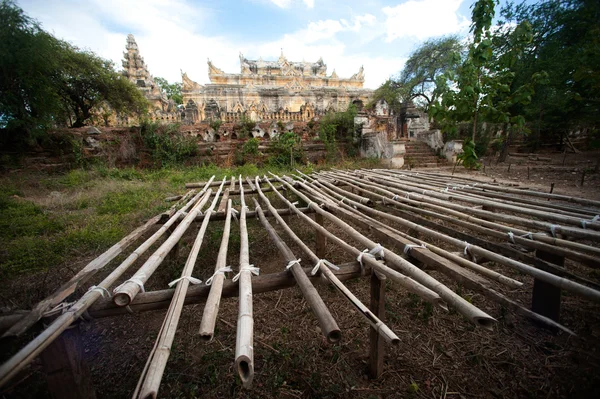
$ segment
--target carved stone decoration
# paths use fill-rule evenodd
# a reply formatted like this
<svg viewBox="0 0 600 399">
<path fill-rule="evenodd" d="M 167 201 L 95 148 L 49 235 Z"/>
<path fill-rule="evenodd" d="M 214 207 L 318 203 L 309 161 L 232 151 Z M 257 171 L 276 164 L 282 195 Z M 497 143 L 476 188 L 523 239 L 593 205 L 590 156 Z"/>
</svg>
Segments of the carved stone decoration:
<svg viewBox="0 0 600 399">
<path fill-rule="evenodd" d="M 182 91 L 188 91 L 201 90 L 202 86 L 195 82 L 190 79 L 185 72 L 182 72 Z"/>
<path fill-rule="evenodd" d="M 210 60 L 209 58 L 208 61 L 209 75 L 223 75 L 224 73 L 222 70 L 214 66 Z"/>
</svg>

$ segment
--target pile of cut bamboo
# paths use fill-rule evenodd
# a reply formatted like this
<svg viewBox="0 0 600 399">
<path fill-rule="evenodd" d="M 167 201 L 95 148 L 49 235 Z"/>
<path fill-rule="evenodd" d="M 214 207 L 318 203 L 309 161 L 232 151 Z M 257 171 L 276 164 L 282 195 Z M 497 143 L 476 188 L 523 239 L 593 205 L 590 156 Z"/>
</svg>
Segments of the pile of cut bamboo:
<svg viewBox="0 0 600 399">
<path fill-rule="evenodd" d="M 557 318 L 529 308 L 502 293 L 499 289 L 522 290 L 528 277 L 595 302 L 600 302 L 599 285 L 555 262 L 549 262 L 545 254 L 593 268 L 600 268 L 600 201 L 540 192 L 443 174 L 379 169 L 350 171 L 334 170 L 306 175 L 299 171 L 288 176 L 234 177 L 217 182 L 187 183 L 189 191 L 168 211 L 151 219 L 89 264 L 58 290 L 23 316 L 13 317 L 4 337 L 22 334 L 44 317 L 54 317 L 46 329 L 0 367 L 0 387 L 5 384 L 81 317 L 102 317 L 162 308 L 169 308 L 134 393 L 135 398 L 157 397 L 184 304 L 205 301 L 204 311 L 198 321 L 201 340 L 213 340 L 221 297 L 239 296 L 235 360 L 235 367 L 244 387 L 251 388 L 254 375 L 254 347 L 253 294 L 297 285 L 329 342 L 336 343 L 342 339 L 342 332 L 314 284 L 321 280 L 330 283 L 361 315 L 375 334 L 389 344 L 398 345 L 402 339 L 344 285 L 343 280 L 374 274 L 372 282 L 386 279 L 442 309 L 452 308 L 469 321 L 485 329 L 492 329 L 496 319 L 420 268 L 425 265 L 532 320 L 572 334 Z M 247 220 L 256 217 L 284 259 L 281 273 L 259 276 L 260 264 L 252 264 L 252 243 L 248 241 Z M 193 231 L 195 238 L 180 276 L 168 285 L 173 289 L 145 292 L 145 285 L 186 234 Z M 223 232 L 216 262 L 210 265 L 199 264 L 198 257 L 206 232 L 219 221 L 223 221 Z M 74 303 L 64 302 L 104 267 L 136 241 L 142 241 L 106 278 L 91 287 Z M 281 216 L 296 214 L 300 221 L 317 232 L 317 248 L 312 250 Z M 239 222 L 240 242 L 238 266 L 226 266 L 232 220 Z M 325 241 L 333 245 L 353 260 L 352 264 L 336 265 L 325 257 Z M 119 285 L 119 281 L 140 257 L 162 238 L 162 243 L 135 272 Z M 345 240 L 323 226 L 323 219 L 342 230 L 353 242 Z M 522 274 L 507 276 L 493 264 L 517 270 Z M 204 284 L 195 276 L 207 270 L 209 278 Z M 239 209 L 234 208 L 233 196 L 239 196 Z M 279 201 L 285 209 L 277 209 L 271 201 Z M 160 223 L 160 227 L 146 239 L 153 226 Z M 294 253 L 289 243 L 293 243 L 302 253 Z M 229 272 L 237 273 L 232 280 L 226 280 Z M 9 318 L 0 319 L 1 327 Z M 273 192 L 271 199 L 264 192 Z M 276 226 L 268 219 L 275 218 Z"/>
</svg>

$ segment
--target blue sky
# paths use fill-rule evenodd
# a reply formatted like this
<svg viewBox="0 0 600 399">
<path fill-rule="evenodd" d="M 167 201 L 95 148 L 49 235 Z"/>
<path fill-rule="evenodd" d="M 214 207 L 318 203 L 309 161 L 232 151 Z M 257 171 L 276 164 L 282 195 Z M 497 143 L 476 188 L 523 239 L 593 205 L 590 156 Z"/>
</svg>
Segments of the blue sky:
<svg viewBox="0 0 600 399">
<path fill-rule="evenodd" d="M 329 75 L 335 69 L 339 77 L 350 77 L 364 64 L 366 78 L 365 87 L 375 88 L 393 74 L 399 71 L 412 50 L 428 38 L 451 34 L 467 34 L 470 21 L 471 0 L 409 0 L 399 1 L 365 0 L 359 1 L 309 0 L 88 0 L 21 0 L 17 2 L 27 14 L 40 22 L 45 30 L 80 47 L 89 49 L 115 62 L 119 69 L 128 33 L 133 33 L 152 75 L 164 77 L 171 81 L 180 81 L 180 69 L 199 84 L 208 83 L 206 62 L 208 58 L 218 67 L 229 73 L 239 73 L 239 52 L 250 58 L 277 59 L 282 49 L 288 59 L 296 61 L 316 61 L 321 55 L 327 65 Z"/>
</svg>

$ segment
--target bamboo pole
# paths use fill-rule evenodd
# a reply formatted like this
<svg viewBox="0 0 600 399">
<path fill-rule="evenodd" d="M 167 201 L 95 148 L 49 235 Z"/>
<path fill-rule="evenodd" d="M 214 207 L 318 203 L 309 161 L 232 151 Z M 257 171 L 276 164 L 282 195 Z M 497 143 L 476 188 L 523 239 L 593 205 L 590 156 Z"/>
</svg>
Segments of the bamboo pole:
<svg viewBox="0 0 600 399">
<path fill-rule="evenodd" d="M 518 313 L 524 316 L 553 328 L 558 328 L 574 336 L 575 333 L 557 322 L 549 318 L 534 312 L 526 308 L 491 288 L 486 281 L 478 278 L 470 272 L 461 270 L 450 264 L 438 261 L 431 262 L 430 256 L 427 256 L 427 249 L 435 253 L 438 248 L 428 243 L 425 248 L 420 247 L 424 243 L 405 234 L 361 213 L 358 209 L 369 210 L 371 209 L 362 206 L 353 209 L 354 204 L 342 204 L 342 207 L 347 210 L 343 212 L 349 219 L 374 231 L 379 231 L 397 244 L 406 245 L 405 241 L 399 239 L 398 237 L 403 237 L 411 239 L 419 245 L 410 247 L 405 252 L 416 259 L 430 265 L 453 278 L 468 287 L 476 290 L 491 299 L 514 310 Z M 339 208 L 334 208 L 336 212 L 340 211 Z"/>
<path fill-rule="evenodd" d="M 231 191 L 235 189 L 235 179 L 232 175 L 230 186 L 226 189 L 225 190 L 222 198 L 219 205 L 216 216 L 225 212 L 228 202 L 230 190 Z"/>
<path fill-rule="evenodd" d="M 550 208 L 553 213 L 576 218 L 579 222 L 574 224 L 579 225 L 582 219 L 587 220 L 593 217 L 596 213 L 575 208 L 563 206 L 555 204 L 542 203 L 538 201 L 524 199 L 512 196 L 508 196 L 497 193 L 491 193 L 483 191 L 471 191 L 470 188 L 478 188 L 466 185 L 452 185 L 445 182 L 432 182 L 426 183 L 421 180 L 417 180 L 403 175 L 401 179 L 397 176 L 383 172 L 375 173 L 368 171 L 360 170 L 362 171 L 353 173 L 359 176 L 367 175 L 377 177 L 394 182 L 401 183 L 407 186 L 414 187 L 412 191 L 419 192 L 430 192 L 432 188 L 441 193 L 451 192 L 458 195 L 479 200 L 491 200 L 496 203 L 520 207 L 524 209 L 529 209 L 547 212 Z"/>
<path fill-rule="evenodd" d="M 449 209 L 445 207 L 433 204 L 419 202 L 411 199 L 405 199 L 400 202 L 393 200 L 399 198 L 392 192 L 384 189 L 380 186 L 366 185 L 362 183 L 354 181 L 354 185 L 344 178 L 339 178 L 344 184 L 348 184 L 358 190 L 363 191 L 365 186 L 370 188 L 372 187 L 392 197 L 392 203 L 397 207 L 419 213 L 426 213 L 431 216 L 436 216 L 436 214 L 420 208 L 426 208 L 435 210 L 476 224 L 477 225 L 491 228 L 502 231 L 506 233 L 505 239 L 516 242 L 524 246 L 536 249 L 541 246 L 533 241 L 540 241 L 549 245 L 542 248 L 547 251 L 571 258 L 592 267 L 596 267 L 600 253 L 600 248 L 598 248 L 575 242 L 548 236 L 543 233 L 533 233 L 525 231 L 515 227 L 510 227 L 494 222 L 481 219 L 471 215 Z M 390 200 L 380 196 L 384 205 L 389 204 Z M 453 217 L 452 223 L 463 223 Z M 581 254 L 574 251 L 581 251 L 590 255 Z M 573 250 L 562 250 L 562 248 L 568 248 Z M 479 231 L 479 227 L 474 229 Z"/>
<path fill-rule="evenodd" d="M 161 380 L 168 361 L 171 349 L 183 307 L 188 288 L 190 283 L 196 284 L 202 282 L 193 278 L 192 275 L 199 251 L 213 211 L 217 205 L 221 192 L 226 180 L 224 177 L 209 208 L 205 213 L 203 222 L 199 230 L 180 277 L 169 284 L 169 286 L 176 284 L 175 292 L 152 351 L 149 356 L 135 391 L 133 397 L 144 398 L 157 398 Z"/>
<path fill-rule="evenodd" d="M 271 239 L 283 256 L 288 265 L 286 269 L 290 270 L 297 282 L 299 288 L 318 321 L 322 332 L 330 343 L 337 343 L 341 338 L 341 332 L 338 326 L 330 312 L 317 291 L 303 271 L 299 261 L 267 220 L 258 202 L 254 198 L 255 207 L 261 222 L 267 231 Z"/>
<path fill-rule="evenodd" d="M 100 298 L 109 293 L 108 290 L 143 252 L 151 246 L 150 242 L 160 237 L 157 233 L 137 248 L 136 251 L 116 268 L 97 286 L 93 287 L 89 290 L 74 304 L 50 324 L 47 328 L 0 367 L 0 388 L 4 385 L 17 373 L 28 364 L 74 322 L 78 319 Z M 206 190 L 205 188 L 186 204 L 182 209 L 186 209 L 195 203 Z M 179 215 L 174 215 L 172 219 L 177 220 Z"/>
<path fill-rule="evenodd" d="M 427 244 L 399 231 L 398 234 L 405 238 L 414 242 L 414 245 L 424 246 L 431 251 L 466 268 L 470 269 L 486 277 L 513 288 L 521 287 L 523 284 L 518 281 L 486 268 L 474 262 L 451 253 L 435 246 L 430 243 Z M 361 204 L 351 200 L 346 204 L 342 204 L 345 209 L 352 211 L 362 210 L 368 213 L 368 208 Z M 374 218 L 371 222 L 378 222 Z M 417 250 L 421 250 L 418 247 Z"/>
<path fill-rule="evenodd" d="M 470 321 L 479 326 L 490 329 L 496 320 L 471 304 L 438 281 L 404 259 L 391 251 L 387 250 L 385 252 L 386 263 L 388 262 L 417 281 L 438 294 L 449 304 Z M 315 211 L 322 214 L 331 221 L 340 227 L 346 230 L 349 235 L 371 248 L 375 248 L 378 244 L 369 239 L 335 216 L 316 206 Z M 311 200 L 288 183 L 273 174 L 271 175 L 281 182 L 304 201 L 311 204 Z M 305 187 L 307 186 L 303 183 L 299 183 Z"/>
<path fill-rule="evenodd" d="M 248 237 L 246 223 L 246 214 L 247 208 L 244 197 L 244 191 L 240 174 L 239 178 L 241 205 L 239 221 L 240 234 L 239 281 L 239 309 L 237 325 L 235 361 L 237 371 L 244 388 L 251 388 L 254 373 L 253 352 L 253 327 L 254 323 L 253 316 L 252 289 L 251 277 L 254 272 L 258 273 L 258 269 L 249 264 L 249 252 Z"/>
<path fill-rule="evenodd" d="M 157 268 L 163 261 L 169 252 L 179 241 L 194 220 L 197 215 L 208 200 L 212 192 L 212 189 L 208 189 L 200 201 L 189 210 L 184 218 L 173 232 L 153 254 L 148 259 L 138 270 L 132 277 L 115 289 L 113 299 L 115 303 L 120 306 L 127 306 L 136 295 L 142 290 L 144 285 Z"/>
<path fill-rule="evenodd" d="M 367 178 L 370 184 L 388 192 L 390 187 L 401 190 L 392 194 L 400 201 L 405 202 L 411 198 L 416 201 L 430 203 L 456 210 L 480 216 L 488 219 L 497 220 L 543 230 L 551 232 L 554 237 L 557 234 L 566 234 L 570 236 L 588 239 L 596 241 L 600 241 L 600 232 L 588 230 L 561 225 L 555 225 L 550 223 L 524 218 L 522 217 L 496 213 L 472 207 L 468 207 L 429 197 L 425 195 L 417 193 L 404 191 L 401 187 L 402 185 L 390 182 L 385 182 L 385 185 L 376 182 L 381 179 L 371 178 Z M 492 201 L 480 201 L 479 205 L 489 206 L 491 209 L 495 206 Z M 438 195 L 430 191 L 431 196 Z M 581 224 L 581 220 L 577 220 L 577 224 Z"/>
<path fill-rule="evenodd" d="M 326 262 L 322 261 L 294 232 L 284 220 L 281 216 L 274 212 L 274 208 L 267 197 L 266 197 L 259 188 L 259 195 L 268 208 L 275 216 L 277 221 L 287 234 L 315 264 L 318 265 L 318 269 L 314 268 L 311 272 L 313 276 L 319 270 L 357 310 L 377 332 L 387 342 L 394 345 L 399 344 L 400 341 L 397 335 L 384 323 L 347 288 L 335 275 L 329 268 Z M 259 187 L 258 180 L 256 176 L 256 186 Z"/>
<path fill-rule="evenodd" d="M 275 192 L 281 200 L 289 206 L 294 212 L 306 222 L 345 250 L 348 253 L 361 258 L 362 264 L 371 268 L 384 275 L 400 285 L 404 288 L 420 297 L 424 300 L 442 308 L 446 309 L 439 295 L 432 290 L 414 280 L 379 262 L 373 257 L 367 256 L 362 252 L 344 241 L 321 226 L 309 217 L 298 211 L 296 207 L 276 189 Z M 308 207 L 318 207 L 314 202 Z M 272 183 L 268 182 L 269 186 Z"/>
<path fill-rule="evenodd" d="M 455 200 L 472 204 L 485 206 L 486 208 L 499 210 L 531 216 L 541 219 L 580 227 L 583 221 L 588 220 L 578 217 L 568 216 L 530 208 L 523 205 L 517 206 L 499 202 L 496 200 L 491 200 L 475 198 L 463 195 L 457 195 L 451 190 L 447 190 L 443 192 L 438 192 L 424 185 L 420 185 L 423 189 L 417 190 L 417 188 L 404 184 L 399 183 L 390 179 L 370 173 L 363 174 L 367 180 L 374 181 L 404 190 L 403 194 L 413 196 L 413 192 L 418 200 L 436 203 L 448 203 Z M 600 223 L 589 222 L 585 226 L 595 230 L 600 230 Z M 435 200 L 428 198 L 429 197 L 435 198 Z M 419 190 L 422 194 L 418 194 Z"/>
<path fill-rule="evenodd" d="M 553 199 L 568 202 L 594 207 L 600 209 L 600 201 L 593 200 L 564 195 L 547 193 L 530 190 L 517 189 L 504 187 L 494 186 L 478 180 L 470 179 L 481 184 L 477 185 L 481 188 L 496 191 L 515 194 L 549 199 Z M 423 173 L 426 174 L 436 174 L 432 173 Z M 444 177 L 443 175 L 439 175 L 437 176 Z"/>
<path fill-rule="evenodd" d="M 199 331 L 200 338 L 204 341 L 211 341 L 213 337 L 222 294 L 222 290 L 226 271 L 231 271 L 231 268 L 226 267 L 232 212 L 232 202 L 229 198 L 227 205 L 227 215 L 224 226 L 222 238 L 215 267 L 214 273 L 211 278 L 210 291 L 206 301 Z"/>
<path fill-rule="evenodd" d="M 42 318 L 45 312 L 61 303 L 94 275 L 139 238 L 153 228 L 163 215 L 159 214 L 150 219 L 143 225 L 133 231 L 98 257 L 89 263 L 67 282 L 60 287 L 49 296 L 37 304 L 27 316 L 22 319 L 3 334 L 2 338 L 21 335 Z M 168 213 L 172 215 L 176 208 L 178 202 L 169 209 Z M 192 190 L 186 194 L 186 197 L 192 193 Z"/>
<path fill-rule="evenodd" d="M 396 216 L 380 211 L 372 210 L 373 214 L 380 216 L 398 223 L 406 227 L 411 228 L 430 237 L 435 238 L 460 248 L 466 253 L 481 257 L 518 270 L 553 285 L 574 293 L 595 302 L 600 302 L 600 291 L 588 287 L 583 285 L 538 269 L 517 261 L 487 250 L 476 245 L 472 245 L 465 242 L 424 227 Z M 376 196 L 385 199 L 382 195 L 372 193 Z"/>
</svg>

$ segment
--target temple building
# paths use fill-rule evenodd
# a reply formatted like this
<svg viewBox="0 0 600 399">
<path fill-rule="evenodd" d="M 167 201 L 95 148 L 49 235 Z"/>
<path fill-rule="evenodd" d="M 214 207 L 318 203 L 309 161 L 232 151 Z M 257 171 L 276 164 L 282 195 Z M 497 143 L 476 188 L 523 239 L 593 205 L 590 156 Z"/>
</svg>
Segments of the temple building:
<svg viewBox="0 0 600 399">
<path fill-rule="evenodd" d="M 334 70 L 328 77 L 326 65 L 321 58 L 316 62 L 291 62 L 282 53 L 277 61 L 250 60 L 240 54 L 240 74 L 227 74 L 208 61 L 208 73 L 211 84 L 201 85 L 189 79 L 186 73 L 182 73 L 182 92 L 185 109 L 185 122 L 190 124 L 218 119 L 227 122 L 232 122 L 245 118 L 255 121 L 308 121 L 329 111 L 345 111 L 350 103 L 357 102 L 366 103 L 373 91 L 363 88 L 364 78 L 363 67 L 349 78 L 340 78 Z"/>
<path fill-rule="evenodd" d="M 177 110 L 177 106 L 172 100 L 168 100 L 165 94 L 155 82 L 153 77 L 148 70 L 144 60 L 140 55 L 138 46 L 133 35 L 129 34 L 127 38 L 126 50 L 123 55 L 122 65 L 124 69 L 121 72 L 122 75 L 135 84 L 146 98 L 150 104 L 149 112 L 151 120 L 162 120 L 172 122 L 181 120 L 181 112 Z M 119 121 L 124 125 L 128 121 Z"/>
</svg>

